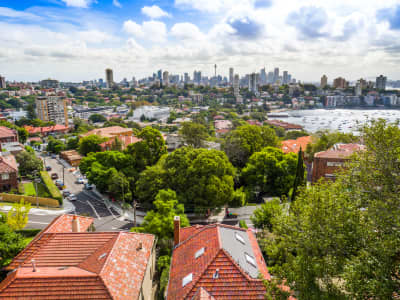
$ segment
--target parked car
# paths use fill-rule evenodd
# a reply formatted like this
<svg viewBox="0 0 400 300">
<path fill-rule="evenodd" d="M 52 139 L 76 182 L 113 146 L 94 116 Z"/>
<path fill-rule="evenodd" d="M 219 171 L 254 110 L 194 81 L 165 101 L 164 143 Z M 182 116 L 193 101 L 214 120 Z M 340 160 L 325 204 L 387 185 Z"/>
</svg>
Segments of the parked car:
<svg viewBox="0 0 400 300">
<path fill-rule="evenodd" d="M 88 183 L 86 183 L 84 187 L 86 190 L 92 190 L 93 189 L 93 185 Z"/>
<path fill-rule="evenodd" d="M 58 179 L 59 178 L 57 173 L 52 173 L 51 176 L 52 179 L 55 180 L 53 179 Z"/>
<path fill-rule="evenodd" d="M 64 185 L 62 181 L 63 180 L 56 180 L 55 183 L 55 185 L 59 187 Z"/>
<path fill-rule="evenodd" d="M 68 196 L 68 200 L 71 201 L 76 201 L 77 200 L 77 196 L 75 194 L 71 194 Z"/>
<path fill-rule="evenodd" d="M 51 154 L 51 158 L 56 159 L 57 157 L 57 155 L 55 154 Z"/>
<path fill-rule="evenodd" d="M 51 166 L 46 166 L 46 171 L 51 171 L 52 170 Z"/>
<path fill-rule="evenodd" d="M 76 183 L 80 184 L 84 184 L 85 182 L 83 178 L 81 177 L 77 179 L 76 182 Z"/>
<path fill-rule="evenodd" d="M 71 193 L 69 190 L 65 189 L 64 191 L 63 189 L 63 196 L 65 197 L 67 197 L 72 194 Z"/>
</svg>

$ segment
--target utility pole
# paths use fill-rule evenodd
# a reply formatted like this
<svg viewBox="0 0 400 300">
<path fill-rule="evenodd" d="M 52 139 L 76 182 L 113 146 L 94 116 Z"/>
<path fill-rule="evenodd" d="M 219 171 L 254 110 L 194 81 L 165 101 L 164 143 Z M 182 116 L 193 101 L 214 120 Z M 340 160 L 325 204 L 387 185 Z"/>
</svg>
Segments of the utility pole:
<svg viewBox="0 0 400 300">
<path fill-rule="evenodd" d="M 137 223 L 136 220 L 136 214 L 137 202 L 135 198 L 133 205 L 134 213 L 134 226 L 135 228 Z"/>
</svg>

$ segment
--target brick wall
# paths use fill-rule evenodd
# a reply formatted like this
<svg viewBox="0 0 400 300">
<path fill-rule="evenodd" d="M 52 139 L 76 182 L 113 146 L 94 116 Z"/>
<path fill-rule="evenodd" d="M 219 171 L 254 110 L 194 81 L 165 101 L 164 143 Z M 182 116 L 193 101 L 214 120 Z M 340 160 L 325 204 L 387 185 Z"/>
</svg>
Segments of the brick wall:
<svg viewBox="0 0 400 300">
<path fill-rule="evenodd" d="M 17 173 L 15 172 L 13 173 L 9 173 L 9 178 L 5 180 L 2 179 L 2 175 L 0 173 L 0 192 L 4 191 L 8 191 L 14 188 L 17 189 L 18 187 Z"/>
<path fill-rule="evenodd" d="M 316 182 L 322 177 L 334 180 L 334 179 L 333 175 L 343 167 L 348 160 L 349 159 L 343 158 L 332 158 L 314 157 L 313 163 L 312 174 L 312 182 Z"/>
</svg>

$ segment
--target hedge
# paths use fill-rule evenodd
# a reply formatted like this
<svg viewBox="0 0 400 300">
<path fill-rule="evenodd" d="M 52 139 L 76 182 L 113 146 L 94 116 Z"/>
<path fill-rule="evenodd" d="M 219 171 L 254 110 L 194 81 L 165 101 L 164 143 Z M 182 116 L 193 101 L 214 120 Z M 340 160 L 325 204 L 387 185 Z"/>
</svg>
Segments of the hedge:
<svg viewBox="0 0 400 300">
<path fill-rule="evenodd" d="M 60 205 L 64 204 L 63 203 L 63 198 L 59 190 L 52 180 L 50 176 L 47 171 L 41 171 L 40 174 L 41 178 L 47 189 L 50 194 L 51 198 L 58 200 Z"/>
<path fill-rule="evenodd" d="M 35 237 L 40 231 L 41 233 L 41 229 L 23 229 L 21 230 L 17 230 L 16 233 L 21 234 L 23 236 L 28 238 L 29 237 Z"/>
<path fill-rule="evenodd" d="M 33 196 L 17 195 L 14 194 L 0 193 L 0 201 L 9 202 L 17 202 L 19 203 L 21 199 L 34 205 L 38 202 L 40 206 L 55 207 L 60 207 L 60 203 L 58 200 L 50 198 L 37 197 Z"/>
</svg>

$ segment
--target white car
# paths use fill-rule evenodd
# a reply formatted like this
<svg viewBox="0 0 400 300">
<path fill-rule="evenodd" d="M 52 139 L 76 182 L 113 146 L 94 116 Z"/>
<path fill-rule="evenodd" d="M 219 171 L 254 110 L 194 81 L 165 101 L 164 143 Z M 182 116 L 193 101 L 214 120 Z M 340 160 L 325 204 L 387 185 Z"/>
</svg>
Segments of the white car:
<svg viewBox="0 0 400 300">
<path fill-rule="evenodd" d="M 85 182 L 83 178 L 81 177 L 77 179 L 76 182 L 76 183 L 80 184 L 84 184 Z"/>
<path fill-rule="evenodd" d="M 71 201 L 76 201 L 77 200 L 77 196 L 75 194 L 71 194 L 68 196 L 68 200 Z"/>
</svg>

